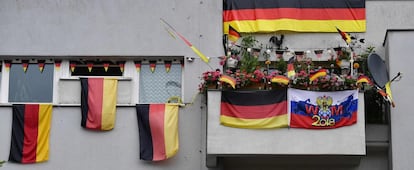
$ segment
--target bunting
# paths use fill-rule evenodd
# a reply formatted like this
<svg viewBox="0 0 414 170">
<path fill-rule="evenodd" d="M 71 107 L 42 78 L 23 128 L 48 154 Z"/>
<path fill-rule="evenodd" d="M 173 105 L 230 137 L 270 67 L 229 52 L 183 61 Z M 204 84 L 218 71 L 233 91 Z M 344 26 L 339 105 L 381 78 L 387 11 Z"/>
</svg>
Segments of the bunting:
<svg viewBox="0 0 414 170">
<path fill-rule="evenodd" d="M 150 66 L 149 64 L 151 72 L 154 73 L 156 66 L 156 61 L 150 61 Z"/>
<path fill-rule="evenodd" d="M 39 71 L 42 73 L 44 69 L 45 64 L 45 60 L 38 60 L 38 63 Z"/>
<path fill-rule="evenodd" d="M 9 161 L 21 163 L 36 163 L 40 162 L 47 161 L 49 157 L 49 140 L 51 121 L 52 112 L 52 108 L 53 108 L 51 104 L 13 104 L 13 110 L 12 133 L 10 150 Z"/>
<path fill-rule="evenodd" d="M 170 61 L 164 61 L 165 68 L 167 73 L 170 71 L 172 62 Z"/>
<path fill-rule="evenodd" d="M 336 128 L 355 124 L 357 121 L 358 99 L 358 90 L 352 90 L 329 92 L 324 92 L 310 91 L 294 89 L 289 89 L 289 97 L 290 109 L 291 116 L 290 127 L 297 128 L 324 129 Z"/>
<path fill-rule="evenodd" d="M 134 62 L 135 66 L 137 72 L 140 72 L 141 66 L 141 61 L 136 61 Z"/>
<path fill-rule="evenodd" d="M 58 70 L 60 70 L 61 66 L 61 60 L 54 60 L 55 65 L 55 69 Z"/>
<path fill-rule="evenodd" d="M 88 62 L 87 65 L 88 71 L 91 72 L 93 68 L 94 63 L 92 62 Z"/>
<path fill-rule="evenodd" d="M 125 66 L 125 62 L 123 61 L 119 62 L 118 61 L 118 65 L 119 67 L 121 72 L 123 73 L 124 71 Z"/>
<path fill-rule="evenodd" d="M 223 26 L 225 35 L 229 32 L 229 25 L 230 25 L 242 33 L 262 33 L 280 31 L 311 32 L 336 32 L 335 26 L 339 27 L 348 32 L 366 32 L 365 0 L 279 0 L 225 0 L 223 3 Z"/>
<path fill-rule="evenodd" d="M 24 72 L 26 73 L 27 70 L 29 65 L 29 60 L 22 60 L 22 67 Z"/>
<path fill-rule="evenodd" d="M 103 64 L 105 72 L 107 72 L 109 68 L 110 63 L 106 62 L 103 63 Z"/>
<path fill-rule="evenodd" d="M 148 161 L 159 161 L 164 160 L 170 158 L 175 155 L 178 151 L 179 147 L 178 128 L 178 121 L 179 103 L 167 103 L 165 104 L 139 104 L 136 106 L 138 123 L 139 130 L 140 152 L 140 159 Z"/>
<path fill-rule="evenodd" d="M 70 62 L 70 69 L 72 73 L 74 72 L 76 67 L 76 63 L 74 62 Z"/>
<path fill-rule="evenodd" d="M 274 128 L 287 127 L 288 123 L 287 104 L 287 89 L 277 89 L 279 90 L 257 91 L 222 91 L 221 102 L 221 108 L 220 123 L 225 126 L 240 128 L 254 128 L 258 129 L 269 128 Z"/>
<path fill-rule="evenodd" d="M 5 63 L 5 67 L 6 71 L 9 71 L 11 67 L 11 60 L 5 60 L 4 63 Z"/>
<path fill-rule="evenodd" d="M 97 130 L 110 130 L 114 128 L 116 115 L 117 92 L 118 86 L 118 80 L 109 78 L 81 78 L 81 111 L 82 115 L 81 126 L 88 129 Z"/>
</svg>

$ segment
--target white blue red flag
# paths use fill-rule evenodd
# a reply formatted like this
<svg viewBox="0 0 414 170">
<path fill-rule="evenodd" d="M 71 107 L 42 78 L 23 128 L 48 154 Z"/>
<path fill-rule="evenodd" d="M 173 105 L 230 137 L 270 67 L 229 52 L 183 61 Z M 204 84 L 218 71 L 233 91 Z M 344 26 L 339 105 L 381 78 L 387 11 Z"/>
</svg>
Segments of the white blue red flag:
<svg viewBox="0 0 414 170">
<path fill-rule="evenodd" d="M 290 127 L 297 128 L 326 129 L 352 125 L 357 122 L 358 98 L 358 90 L 352 90 L 329 92 L 322 92 L 310 91 L 294 89 L 289 89 L 288 95 L 289 99 L 291 116 Z"/>
</svg>

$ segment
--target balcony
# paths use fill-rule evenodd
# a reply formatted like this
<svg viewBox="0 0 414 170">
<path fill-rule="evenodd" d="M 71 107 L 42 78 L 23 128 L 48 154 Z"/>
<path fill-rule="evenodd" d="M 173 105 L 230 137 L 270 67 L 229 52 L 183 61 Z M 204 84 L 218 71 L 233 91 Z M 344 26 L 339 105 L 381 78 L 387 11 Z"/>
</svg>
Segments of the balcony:
<svg viewBox="0 0 414 170">
<path fill-rule="evenodd" d="M 353 125 L 334 129 L 323 129 L 319 130 L 311 129 L 287 128 L 267 129 L 244 129 L 228 127 L 220 125 L 220 113 L 221 91 L 208 90 L 207 95 L 207 166 L 216 166 L 217 157 L 222 157 L 227 158 L 252 156 L 256 157 L 270 157 L 276 161 L 286 162 L 282 160 L 298 160 L 302 163 L 311 162 L 310 159 L 320 159 L 325 161 L 328 159 L 337 160 L 339 156 L 344 164 L 358 164 L 361 157 L 366 154 L 364 104 L 364 94 L 359 92 L 358 108 L 357 123 Z"/>
</svg>

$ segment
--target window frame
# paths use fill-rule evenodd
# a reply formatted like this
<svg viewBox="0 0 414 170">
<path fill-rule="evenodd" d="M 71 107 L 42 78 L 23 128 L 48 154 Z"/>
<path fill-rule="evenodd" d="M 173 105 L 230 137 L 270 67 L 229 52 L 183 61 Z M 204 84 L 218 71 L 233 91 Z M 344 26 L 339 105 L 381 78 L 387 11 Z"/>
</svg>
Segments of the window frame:
<svg viewBox="0 0 414 170">
<path fill-rule="evenodd" d="M 37 103 L 41 104 L 46 103 L 54 103 L 55 99 L 54 94 L 55 96 L 56 82 L 56 77 L 55 75 L 56 71 L 53 60 L 51 59 L 45 59 L 41 58 L 35 59 L 30 59 L 15 57 L 14 59 L 6 60 L 8 59 L 3 59 L 1 63 L 1 72 L 0 93 L 0 103 L 8 105 L 9 104 L 33 103 Z M 9 100 L 10 90 L 10 79 L 11 67 L 22 67 L 22 61 L 24 61 L 32 65 L 36 65 L 37 68 L 38 66 L 38 61 L 42 61 L 41 60 L 46 64 L 52 64 L 53 71 L 52 72 L 52 97 L 51 101 L 46 102 L 28 101 L 13 101 L 13 102 Z M 10 68 L 6 68 L 6 61 L 11 63 L 10 64 Z"/>
</svg>

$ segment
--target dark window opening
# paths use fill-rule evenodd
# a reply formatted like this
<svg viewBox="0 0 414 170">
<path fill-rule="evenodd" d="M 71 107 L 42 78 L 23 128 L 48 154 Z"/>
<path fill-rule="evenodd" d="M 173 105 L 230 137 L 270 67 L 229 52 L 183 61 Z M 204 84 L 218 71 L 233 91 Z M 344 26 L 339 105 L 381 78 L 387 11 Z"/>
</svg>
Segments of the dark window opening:
<svg viewBox="0 0 414 170">
<path fill-rule="evenodd" d="M 121 62 L 101 61 L 95 61 L 91 62 L 85 61 L 87 62 L 74 61 L 70 61 L 70 65 L 71 75 L 74 76 L 122 76 L 124 67 L 123 64 L 126 62 Z"/>
</svg>

